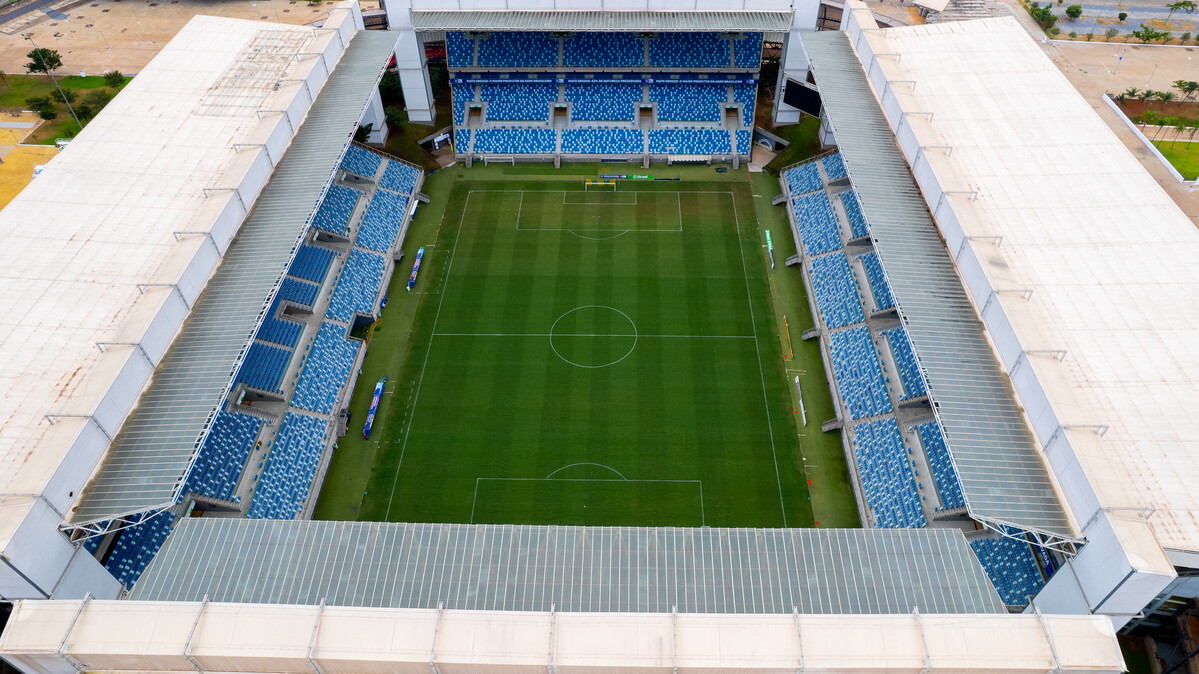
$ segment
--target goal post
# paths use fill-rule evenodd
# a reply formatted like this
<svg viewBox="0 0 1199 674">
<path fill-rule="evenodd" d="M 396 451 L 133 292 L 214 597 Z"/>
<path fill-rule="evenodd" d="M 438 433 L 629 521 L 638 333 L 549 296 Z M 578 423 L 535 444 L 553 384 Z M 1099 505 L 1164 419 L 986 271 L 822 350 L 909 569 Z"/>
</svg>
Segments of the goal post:
<svg viewBox="0 0 1199 674">
<path fill-rule="evenodd" d="M 609 191 L 613 192 L 617 191 L 617 181 L 614 179 L 584 179 L 584 187 L 585 191 L 590 191 L 594 189 Z"/>
</svg>

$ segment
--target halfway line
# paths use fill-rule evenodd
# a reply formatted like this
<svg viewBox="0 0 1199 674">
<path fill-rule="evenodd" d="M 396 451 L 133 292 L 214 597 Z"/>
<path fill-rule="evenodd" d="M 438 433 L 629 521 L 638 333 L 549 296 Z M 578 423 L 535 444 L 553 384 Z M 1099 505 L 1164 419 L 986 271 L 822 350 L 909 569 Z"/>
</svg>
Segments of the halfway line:
<svg viewBox="0 0 1199 674">
<path fill-rule="evenodd" d="M 601 333 L 434 333 L 434 336 L 465 337 L 585 337 L 672 338 L 715 339 L 756 339 L 751 335 L 687 335 L 665 334 L 623 334 Z"/>
</svg>

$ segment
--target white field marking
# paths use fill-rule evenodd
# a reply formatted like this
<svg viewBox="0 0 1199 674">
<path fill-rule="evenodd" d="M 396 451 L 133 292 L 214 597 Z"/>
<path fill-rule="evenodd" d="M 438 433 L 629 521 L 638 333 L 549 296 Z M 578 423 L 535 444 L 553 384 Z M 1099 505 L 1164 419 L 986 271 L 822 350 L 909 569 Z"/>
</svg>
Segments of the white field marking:
<svg viewBox="0 0 1199 674">
<path fill-rule="evenodd" d="M 579 235 L 577 231 L 596 232 L 619 232 L 610 238 L 614 238 L 630 231 L 639 233 L 682 232 L 681 198 L 675 193 L 678 201 L 679 227 L 670 229 L 645 229 L 629 230 L 607 229 L 602 228 L 583 230 L 568 228 L 521 227 L 520 222 L 523 209 L 523 194 L 528 193 L 554 193 L 558 191 L 550 190 L 470 190 L 469 195 L 478 192 L 508 192 L 513 193 L 518 192 L 522 195 L 516 219 L 516 231 L 550 232 L 559 231 L 565 231 L 570 232 L 581 238 L 591 238 Z M 616 205 L 630 206 L 638 204 L 604 204 L 588 202 L 572 202 L 567 205 Z M 566 191 L 560 191 L 563 195 L 563 204 L 567 203 L 565 199 Z M 726 192 L 709 192 L 720 194 L 731 194 Z M 595 240 L 608 240 L 606 239 L 591 239 Z M 701 192 L 687 192 L 691 193 L 703 193 Z"/>
<path fill-rule="evenodd" d="M 740 233 L 739 218 L 733 193 L 727 192 L 734 208 L 734 219 L 746 288 L 748 304 L 755 338 L 754 343 L 757 357 L 764 404 L 764 410 L 766 417 L 780 500 L 780 507 L 782 515 L 784 529 L 787 525 L 785 507 L 785 502 L 781 485 L 781 476 L 777 461 L 777 452 L 773 436 L 772 422 L 770 418 L 769 399 L 766 389 L 759 343 L 757 339 L 756 324 L 752 304 L 752 295 L 749 284 L 748 271 L 745 261 L 742 239 Z"/>
<path fill-rule="evenodd" d="M 612 192 L 614 194 L 632 194 L 634 197 L 634 201 L 630 203 L 629 202 L 619 203 L 621 202 L 607 203 L 600 201 L 593 202 L 585 201 L 567 201 L 566 194 L 588 194 L 588 192 L 574 192 L 562 191 L 563 198 L 562 203 L 565 205 L 604 205 L 619 206 L 623 205 L 627 206 L 634 205 L 638 205 L 637 195 L 638 191 Z"/>
<path fill-rule="evenodd" d="M 582 239 L 596 241 L 604 241 L 613 239 L 628 233 L 631 230 L 620 230 L 610 236 L 602 237 L 594 237 L 585 235 L 573 230 L 566 230 L 570 233 Z"/>
<path fill-rule="evenodd" d="M 599 467 L 606 469 L 619 476 L 622 481 L 629 481 L 626 477 L 618 471 L 611 467 L 604 464 L 589 462 L 577 462 L 559 468 L 549 474 L 544 479 L 549 480 L 557 473 L 576 466 L 587 465 Z"/>
<path fill-rule="evenodd" d="M 672 334 L 649 334 L 577 333 L 448 333 L 436 333 L 432 336 L 443 337 L 532 337 L 543 338 L 552 336 L 565 337 L 583 337 L 666 338 L 695 339 L 757 339 L 752 335 L 694 335 Z"/>
<path fill-rule="evenodd" d="M 702 480 L 684 479 L 673 480 L 669 479 L 626 479 L 620 480 L 609 478 L 526 478 L 477 477 L 476 481 L 469 524 L 473 524 L 477 505 L 477 493 L 479 482 L 486 480 L 491 481 L 553 481 L 576 482 L 619 482 L 642 483 L 692 483 L 698 485 L 701 515 L 701 526 L 706 526 L 706 517 L 702 486 Z"/>
<path fill-rule="evenodd" d="M 597 369 L 617 364 L 627 358 L 635 350 L 638 340 L 636 325 L 630 317 L 622 311 L 606 305 L 583 305 L 567 311 L 558 317 L 551 326 L 549 340 L 550 345 L 556 356 L 565 362 L 574 366 L 586 369 Z M 625 354 L 618 359 L 610 362 L 598 365 L 586 365 L 577 363 L 563 356 L 556 348 L 553 342 L 554 336 L 554 328 L 565 317 L 575 312 L 584 309 L 606 309 L 619 314 L 627 320 L 634 331 L 633 336 L 633 343 Z M 561 337 L 582 336 L 575 334 L 561 335 Z"/>
</svg>

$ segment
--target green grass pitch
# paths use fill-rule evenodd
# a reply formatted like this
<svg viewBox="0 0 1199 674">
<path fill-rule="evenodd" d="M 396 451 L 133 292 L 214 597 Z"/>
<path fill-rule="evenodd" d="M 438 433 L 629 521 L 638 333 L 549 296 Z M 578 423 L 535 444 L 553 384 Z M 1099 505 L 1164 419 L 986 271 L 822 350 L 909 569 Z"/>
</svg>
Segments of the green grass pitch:
<svg viewBox="0 0 1199 674">
<path fill-rule="evenodd" d="M 371 340 L 406 340 L 402 366 L 389 374 L 388 401 L 369 444 L 347 436 L 338 451 L 362 451 L 377 443 L 357 513 L 359 520 L 538 524 L 725 526 L 812 526 L 812 511 L 798 453 L 796 423 L 782 361 L 761 246 L 748 185 L 729 182 L 621 183 L 619 191 L 583 191 L 577 182 L 456 182 L 418 285 L 415 305 L 411 331 L 401 336 L 385 322 Z M 336 456 L 329 480 L 339 480 L 339 464 L 353 461 Z M 402 263 L 392 290 L 398 292 L 409 268 Z M 375 381 L 360 380 L 358 389 L 370 388 Z M 357 418 L 350 434 L 361 434 Z"/>
</svg>

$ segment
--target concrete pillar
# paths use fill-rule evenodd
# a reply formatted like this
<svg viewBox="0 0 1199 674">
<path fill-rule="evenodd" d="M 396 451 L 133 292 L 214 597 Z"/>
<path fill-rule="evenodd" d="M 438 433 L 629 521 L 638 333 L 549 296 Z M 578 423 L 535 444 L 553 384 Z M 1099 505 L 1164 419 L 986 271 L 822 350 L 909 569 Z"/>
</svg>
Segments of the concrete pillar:
<svg viewBox="0 0 1199 674">
<path fill-rule="evenodd" d="M 414 30 L 411 20 L 411 0 L 385 0 L 384 8 L 387 15 L 389 29 L 399 33 L 395 51 L 397 72 L 401 81 L 406 108 L 410 122 L 424 124 L 432 124 L 435 118 L 434 99 L 426 62 L 422 36 Z"/>
<path fill-rule="evenodd" d="M 818 6 L 818 2 L 797 5 L 793 20 L 793 24 L 784 39 L 776 90 L 773 122 L 776 126 L 781 125 L 799 123 L 800 110 L 782 102 L 787 78 L 802 82 L 806 82 L 811 63 L 803 49 L 800 37 L 802 31 L 811 31 L 815 29 Z"/>
<path fill-rule="evenodd" d="M 389 132 L 386 122 L 385 114 L 380 94 L 376 89 L 372 96 L 362 120 L 362 125 L 371 124 L 373 129 L 367 138 L 367 144 L 381 145 L 385 144 Z"/>
</svg>

